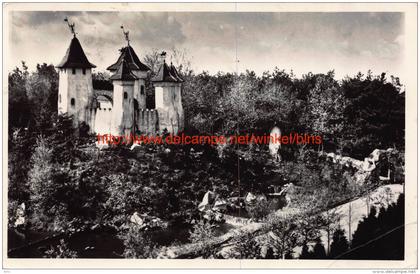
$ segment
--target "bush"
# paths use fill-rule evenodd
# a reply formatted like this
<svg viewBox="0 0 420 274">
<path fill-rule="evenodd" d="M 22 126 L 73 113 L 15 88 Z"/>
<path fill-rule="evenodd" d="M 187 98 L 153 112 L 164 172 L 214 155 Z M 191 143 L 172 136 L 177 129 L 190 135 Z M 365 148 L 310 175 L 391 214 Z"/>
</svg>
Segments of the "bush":
<svg viewBox="0 0 420 274">
<path fill-rule="evenodd" d="M 77 252 L 70 249 L 64 239 L 60 239 L 60 244 L 54 247 L 55 246 L 51 246 L 46 252 L 45 250 L 45 258 L 76 258 L 78 257 Z"/>
<path fill-rule="evenodd" d="M 128 229 L 120 232 L 118 236 L 124 243 L 125 248 L 123 254 L 125 258 L 141 258 L 139 259 L 153 258 L 157 257 L 157 252 L 155 247 L 152 243 L 150 239 L 141 228 L 137 225 L 131 224 Z"/>
</svg>

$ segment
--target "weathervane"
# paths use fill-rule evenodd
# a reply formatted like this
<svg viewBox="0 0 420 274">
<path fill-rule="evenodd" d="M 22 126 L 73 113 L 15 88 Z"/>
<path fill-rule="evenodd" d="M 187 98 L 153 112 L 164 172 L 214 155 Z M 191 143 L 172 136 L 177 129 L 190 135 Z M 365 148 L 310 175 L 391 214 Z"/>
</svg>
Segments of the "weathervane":
<svg viewBox="0 0 420 274">
<path fill-rule="evenodd" d="M 74 36 L 75 38 L 76 36 L 75 27 L 75 23 L 70 23 L 67 17 L 63 20 L 66 22 L 67 22 L 69 29 L 70 27 L 71 32 Z"/>
<path fill-rule="evenodd" d="M 165 62 L 166 56 L 167 53 L 164 51 L 162 51 L 160 55 L 163 61 Z"/>
<path fill-rule="evenodd" d="M 124 27 L 125 26 L 121 25 L 121 30 L 122 28 L 123 33 L 128 44 L 128 46 L 130 42 L 129 35 L 129 31 L 124 31 Z"/>
</svg>

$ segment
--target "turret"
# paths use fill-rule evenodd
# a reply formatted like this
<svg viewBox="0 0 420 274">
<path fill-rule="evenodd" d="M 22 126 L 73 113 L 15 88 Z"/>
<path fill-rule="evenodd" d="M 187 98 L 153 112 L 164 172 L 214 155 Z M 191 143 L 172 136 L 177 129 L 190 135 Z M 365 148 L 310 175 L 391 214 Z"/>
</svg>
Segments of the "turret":
<svg viewBox="0 0 420 274">
<path fill-rule="evenodd" d="M 122 60 L 126 60 L 130 69 L 133 74 L 137 76 L 138 79 L 134 81 L 134 99 L 137 101 L 136 105 L 140 109 L 146 109 L 146 98 L 145 79 L 147 78 L 147 74 L 150 69 L 149 67 L 142 63 L 132 47 L 131 48 L 129 37 L 129 32 L 124 30 L 123 26 L 121 26 L 127 42 L 127 46 L 123 47 L 120 51 L 120 55 L 117 62 L 107 68 L 110 71 L 115 73 L 120 66 L 122 62 Z"/>
<path fill-rule="evenodd" d="M 158 121 L 159 131 L 162 133 L 166 129 L 169 133 L 176 134 L 184 129 L 184 114 L 182 104 L 182 99 L 181 88 L 183 80 L 178 73 L 176 69 L 172 64 L 168 66 L 165 61 L 166 53 L 162 51 L 161 57 L 162 61 L 156 76 L 152 78 L 155 89 L 155 104 L 159 117 Z"/>
<path fill-rule="evenodd" d="M 59 70 L 59 82 L 58 105 L 58 111 L 60 115 L 66 113 L 73 116 L 73 123 L 76 128 L 82 121 L 90 125 L 90 105 L 93 97 L 92 78 L 92 68 L 97 67 L 89 62 L 79 41 L 74 30 L 74 24 L 69 24 L 72 31 L 73 35 L 70 45 L 63 59 L 57 66 Z"/>
<path fill-rule="evenodd" d="M 134 93 L 135 83 L 139 78 L 135 75 L 131 71 L 129 63 L 123 58 L 115 74 L 109 77 L 113 84 L 113 103 L 111 127 L 111 134 L 116 135 L 129 135 L 133 133 L 134 117 L 134 106 L 135 102 Z"/>
</svg>

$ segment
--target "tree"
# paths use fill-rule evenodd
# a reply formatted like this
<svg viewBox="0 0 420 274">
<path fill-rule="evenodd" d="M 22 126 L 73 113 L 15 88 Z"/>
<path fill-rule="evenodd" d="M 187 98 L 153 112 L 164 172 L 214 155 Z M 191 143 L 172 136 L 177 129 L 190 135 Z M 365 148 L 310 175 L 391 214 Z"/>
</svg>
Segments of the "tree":
<svg viewBox="0 0 420 274">
<path fill-rule="evenodd" d="M 320 238 L 318 238 L 315 245 L 313 249 L 313 253 L 311 257 L 314 259 L 325 259 L 327 258 L 325 249 Z"/>
<path fill-rule="evenodd" d="M 59 206 L 59 204 L 54 205 L 49 202 L 51 193 L 55 192 L 55 187 L 53 183 L 54 165 L 52 161 L 52 148 L 49 147 L 44 137 L 39 136 L 36 143 L 36 147 L 31 158 L 31 163 L 32 167 L 29 173 L 29 179 L 30 200 L 31 202 L 34 222 L 40 224 L 48 224 L 49 209 L 53 206 Z"/>
<path fill-rule="evenodd" d="M 294 220 L 288 220 L 280 218 L 276 216 L 271 216 L 268 221 L 267 226 L 268 231 L 272 231 L 272 236 L 270 236 L 269 244 L 274 250 L 277 258 L 285 259 L 286 255 L 292 252 L 294 248 L 298 245 L 299 235 L 297 230 L 297 226 Z"/>
<path fill-rule="evenodd" d="M 343 255 L 347 252 L 349 248 L 349 244 L 345 235 L 345 231 L 342 229 L 336 229 L 334 233 L 330 250 L 329 257 L 333 259 L 339 256 Z"/>
<path fill-rule="evenodd" d="M 309 214 L 305 214 L 303 215 L 298 217 L 296 221 L 297 225 L 297 230 L 299 234 L 300 238 L 299 240 L 303 245 L 303 247 L 307 247 L 307 243 L 311 242 L 317 239 L 320 235 L 321 222 L 321 217 L 318 215 Z"/>
<path fill-rule="evenodd" d="M 240 232 L 235 236 L 234 241 L 235 242 L 234 246 L 230 251 L 229 258 L 242 259 L 262 259 L 262 252 L 261 243 L 256 239 L 254 234 L 246 231 L 244 232 Z"/>
<path fill-rule="evenodd" d="M 28 97 L 27 88 L 27 84 L 29 76 L 28 68 L 24 62 L 22 62 L 22 69 L 16 67 L 8 76 L 8 93 L 9 99 L 8 103 L 9 115 L 8 114 L 9 119 L 8 124 L 10 133 L 12 128 L 19 127 L 27 127 L 31 116 L 30 109 L 30 102 Z"/>
<path fill-rule="evenodd" d="M 195 243 L 204 241 L 208 241 L 212 239 L 212 238 L 216 236 L 215 230 L 215 226 L 211 224 L 209 223 L 211 222 L 206 222 L 203 220 L 201 220 L 194 224 L 193 229 L 190 233 L 190 238 L 191 242 Z"/>
<path fill-rule="evenodd" d="M 359 222 L 357 229 L 353 235 L 351 245 L 351 251 L 345 254 L 344 258 L 355 259 L 377 259 L 400 260 L 404 258 L 404 196 L 402 193 L 398 198 L 397 203 L 389 205 L 386 209 L 382 208 L 378 214 L 373 206 L 369 214 L 369 215 Z"/>
<path fill-rule="evenodd" d="M 9 141 L 8 173 L 8 177 L 9 181 L 8 186 L 8 196 L 9 200 L 14 200 L 20 203 L 27 201 L 29 196 L 28 177 L 28 170 L 30 167 L 30 162 L 32 151 L 32 139 L 26 130 L 18 128 L 14 130 Z"/>
<path fill-rule="evenodd" d="M 300 253 L 299 259 L 311 259 L 312 257 L 312 255 L 310 251 L 309 253 L 309 248 L 307 244 L 305 243 L 302 248 L 301 255 Z"/>
<path fill-rule="evenodd" d="M 371 76 L 364 78 L 360 72 L 357 76 L 352 78 L 348 77 L 342 81 L 341 89 L 349 102 L 344 109 L 346 127 L 344 132 L 346 141 L 345 144 L 345 150 L 358 158 L 362 159 L 372 151 L 372 147 L 377 147 L 382 148 L 391 147 L 402 148 L 404 143 L 405 93 L 401 91 L 399 81 L 387 82 L 386 78 L 384 73 L 375 77 Z"/>
<path fill-rule="evenodd" d="M 309 95 L 306 112 L 303 113 L 304 121 L 312 132 L 321 135 L 324 141 L 329 140 L 335 141 L 336 143 L 341 144 L 341 136 L 344 126 L 344 110 L 347 104 L 346 99 L 338 84 L 334 79 L 334 72 L 330 71 L 325 75 L 320 75 L 316 77 L 315 86 L 310 90 Z"/>
<path fill-rule="evenodd" d="M 31 113 L 32 123 L 36 129 L 42 131 L 51 127 L 56 117 L 52 114 L 57 114 L 58 88 L 58 74 L 53 65 L 48 65 L 44 63 L 43 65 L 37 64 L 36 71 L 29 78 L 27 84 L 28 96 L 31 102 Z"/>
<path fill-rule="evenodd" d="M 134 258 L 141 259 L 154 258 L 158 255 L 150 239 L 140 227 L 140 226 L 134 224 L 130 224 L 128 230 L 120 232 L 119 237 L 123 240 L 125 248 L 123 253 L 125 258 Z"/>
</svg>

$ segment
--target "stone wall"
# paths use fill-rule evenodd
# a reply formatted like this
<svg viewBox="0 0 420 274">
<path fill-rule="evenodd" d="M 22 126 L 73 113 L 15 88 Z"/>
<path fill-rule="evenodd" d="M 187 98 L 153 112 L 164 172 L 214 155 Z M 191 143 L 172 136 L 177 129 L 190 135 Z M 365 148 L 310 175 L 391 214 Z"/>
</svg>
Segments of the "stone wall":
<svg viewBox="0 0 420 274">
<path fill-rule="evenodd" d="M 184 114 L 182 106 L 181 97 L 181 83 L 155 83 L 155 96 L 156 108 L 159 114 L 158 121 L 159 125 L 158 130 L 161 134 L 165 129 L 172 134 L 176 134 L 184 129 Z"/>
<path fill-rule="evenodd" d="M 73 120 L 75 128 L 82 122 L 90 123 L 90 106 L 93 94 L 92 81 L 91 69 L 75 69 L 73 75 L 73 69 L 69 68 L 63 68 L 59 70 L 59 83 L 58 106 L 58 110 L 59 114 L 67 113 L 75 118 Z"/>
<path fill-rule="evenodd" d="M 112 121 L 112 127 L 111 134 L 116 135 L 125 135 L 129 136 L 133 132 L 134 118 L 135 120 L 134 113 L 133 101 L 134 93 L 134 81 L 123 81 L 117 80 L 112 82 L 114 86 L 113 95 Z"/>
<path fill-rule="evenodd" d="M 106 134 L 110 134 L 112 129 L 111 126 L 113 125 L 111 124 L 112 118 L 112 108 L 98 108 L 93 110 L 95 114 L 94 113 L 95 120 L 94 118 L 93 128 L 93 132 L 97 134 L 102 134 L 102 135 Z"/>
</svg>

